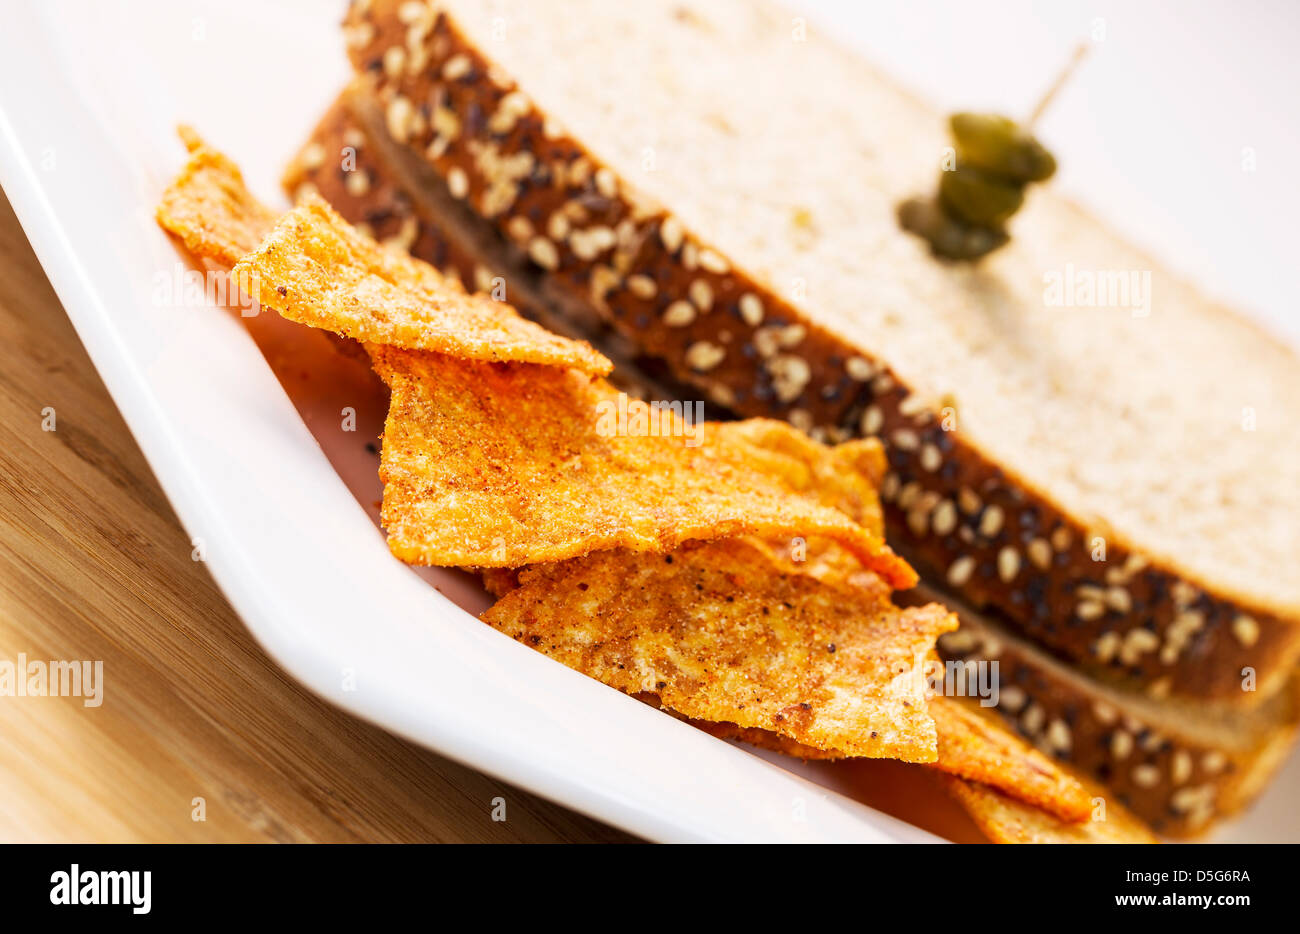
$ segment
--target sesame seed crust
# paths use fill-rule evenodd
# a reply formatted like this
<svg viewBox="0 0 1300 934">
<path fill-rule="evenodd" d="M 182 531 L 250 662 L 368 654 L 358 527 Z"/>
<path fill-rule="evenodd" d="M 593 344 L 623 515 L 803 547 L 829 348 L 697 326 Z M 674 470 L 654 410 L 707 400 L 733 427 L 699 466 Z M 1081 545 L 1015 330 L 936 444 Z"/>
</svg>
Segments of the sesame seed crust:
<svg viewBox="0 0 1300 934">
<path fill-rule="evenodd" d="M 964 613 L 961 628 L 940 638 L 938 652 L 946 662 L 998 662 L 999 712 L 1014 728 L 1044 752 L 1105 784 L 1118 800 L 1162 834 L 1186 838 L 1204 833 L 1214 821 L 1245 807 L 1276 764 L 1274 750 L 1294 733 L 1298 702 L 1295 682 L 1282 692 L 1267 711 L 1252 711 L 1253 732 L 1243 728 L 1241 745 L 1226 750 L 1172 722 L 1162 722 L 1118 695 L 1106 700 L 1080 689 L 1077 676 L 1062 673 L 1061 665 Z"/>
<path fill-rule="evenodd" d="M 919 488 L 908 509 L 891 497 L 885 508 L 891 536 L 933 579 L 944 580 L 953 564 L 968 555 L 975 565 L 958 586 L 964 599 L 996 610 L 1031 637 L 1084 667 L 1137 688 L 1250 705 L 1279 689 L 1300 654 L 1300 627 L 1273 614 L 1200 591 L 1190 607 L 1174 597 L 1182 578 L 1173 570 L 1146 561 L 1106 534 L 1105 561 L 1094 560 L 1094 531 L 993 464 L 943 416 L 957 400 L 927 400 L 916 394 L 883 362 L 820 327 L 764 283 L 745 273 L 659 205 L 650 204 L 539 109 L 476 49 L 447 14 L 431 4 L 380 2 L 353 7 L 348 16 L 349 54 L 402 134 L 441 178 L 464 172 L 467 204 L 508 236 L 511 223 L 522 218 L 543 238 L 528 254 L 558 285 L 591 304 L 648 356 L 662 360 L 680 382 L 699 387 L 712 399 L 725 398 L 736 414 L 787 418 L 825 441 L 875 434 L 885 442 L 891 469 L 884 488 Z M 950 527 L 946 508 L 937 524 L 930 512 L 949 498 L 958 501 L 959 521 Z M 547 220 L 559 211 L 570 219 L 564 237 L 546 236 Z M 1089 586 L 1111 588 L 1102 601 L 1081 601 L 1077 590 Z M 1257 690 L 1242 691 L 1242 668 L 1254 669 Z M 1190 608 L 1202 615 L 1201 626 L 1175 623 Z M 442 109 L 456 115 L 455 133 L 447 120 L 434 119 Z M 1001 557 L 1009 547 L 1016 553 L 1016 574 L 1006 574 L 1013 559 Z M 395 46 L 403 49 L 404 69 L 393 67 Z M 1121 651 L 1107 651 L 1117 637 Z"/>
</svg>

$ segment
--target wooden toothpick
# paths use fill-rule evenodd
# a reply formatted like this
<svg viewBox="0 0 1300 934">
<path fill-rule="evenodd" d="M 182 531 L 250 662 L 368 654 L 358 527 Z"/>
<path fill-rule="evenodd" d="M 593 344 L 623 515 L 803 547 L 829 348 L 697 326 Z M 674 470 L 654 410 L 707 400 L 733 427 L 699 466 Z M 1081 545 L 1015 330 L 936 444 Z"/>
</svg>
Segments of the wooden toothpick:
<svg viewBox="0 0 1300 934">
<path fill-rule="evenodd" d="M 1041 116 L 1052 102 L 1062 88 L 1073 75 L 1079 65 L 1088 53 L 1089 47 L 1087 41 L 1080 41 L 1075 47 L 1070 57 L 1052 84 L 1042 96 L 1032 111 L 1025 125 L 1027 130 L 1031 130 Z"/>
</svg>

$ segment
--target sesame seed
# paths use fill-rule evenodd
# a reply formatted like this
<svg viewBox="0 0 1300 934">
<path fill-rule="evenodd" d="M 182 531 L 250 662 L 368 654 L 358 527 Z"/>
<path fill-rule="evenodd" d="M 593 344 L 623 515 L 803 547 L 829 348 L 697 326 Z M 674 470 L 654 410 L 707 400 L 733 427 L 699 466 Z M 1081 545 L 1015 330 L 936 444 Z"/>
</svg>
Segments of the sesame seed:
<svg viewBox="0 0 1300 934">
<path fill-rule="evenodd" d="M 638 274 L 628 277 L 627 284 L 629 290 L 637 297 L 644 300 L 653 299 L 657 293 L 657 287 L 653 278 L 645 275 Z"/>
<path fill-rule="evenodd" d="M 1132 608 L 1132 601 L 1129 592 L 1122 587 L 1112 586 L 1105 591 L 1105 602 L 1108 607 L 1118 613 L 1128 613 Z"/>
<path fill-rule="evenodd" d="M 299 163 L 302 168 L 308 171 L 313 171 L 322 165 L 326 157 L 326 152 L 322 144 L 313 141 L 302 150 L 299 157 Z"/>
<path fill-rule="evenodd" d="M 422 0 L 406 0 L 398 8 L 398 19 L 404 25 L 409 25 L 420 20 L 426 15 L 428 8 Z"/>
<path fill-rule="evenodd" d="M 1006 685 L 999 691 L 999 707 L 1004 708 L 1013 713 L 1017 712 L 1024 706 L 1028 699 L 1027 693 L 1016 685 Z"/>
<path fill-rule="evenodd" d="M 920 443 L 917 433 L 910 429 L 899 429 L 892 432 L 891 439 L 892 444 L 901 450 L 906 451 L 913 451 L 917 449 Z"/>
<path fill-rule="evenodd" d="M 927 443 L 922 447 L 919 460 L 921 468 L 929 472 L 936 472 L 942 465 L 943 457 L 938 447 L 931 443 Z"/>
<path fill-rule="evenodd" d="M 414 109 L 410 100 L 402 95 L 395 95 L 386 108 L 386 127 L 390 136 L 398 143 L 405 143 L 409 140 L 411 120 L 414 114 Z"/>
<path fill-rule="evenodd" d="M 545 269 L 550 270 L 556 269 L 559 264 L 559 256 L 558 249 L 552 241 L 544 237 L 537 236 L 530 241 L 528 247 L 528 255 L 533 262 Z"/>
<path fill-rule="evenodd" d="M 1198 599 L 1200 595 L 1198 590 L 1194 586 L 1183 580 L 1178 580 L 1171 586 L 1170 591 L 1176 604 L 1181 607 L 1185 607 L 1190 605 Z"/>
<path fill-rule="evenodd" d="M 1023 730 L 1032 736 L 1037 735 L 1041 730 L 1046 717 L 1044 710 L 1036 704 L 1032 703 L 1023 712 L 1019 721 Z"/>
<path fill-rule="evenodd" d="M 950 585 L 960 587 L 967 583 L 975 570 L 976 562 L 974 557 L 969 555 L 962 555 L 949 566 L 947 573 L 947 580 Z"/>
<path fill-rule="evenodd" d="M 391 79 L 396 79 L 400 77 L 406 63 L 406 52 L 403 47 L 395 45 L 385 50 L 382 59 L 382 67 L 386 76 Z"/>
<path fill-rule="evenodd" d="M 762 301 L 753 292 L 746 292 L 739 297 L 738 308 L 742 320 L 751 327 L 756 327 L 763 322 L 764 312 Z"/>
<path fill-rule="evenodd" d="M 1171 765 L 1171 778 L 1175 784 L 1182 784 L 1190 779 L 1193 771 L 1193 763 L 1191 755 L 1185 750 L 1178 750 L 1173 757 Z"/>
<path fill-rule="evenodd" d="M 897 498 L 901 482 L 897 473 L 891 471 L 886 474 L 881 484 L 880 493 L 882 499 L 886 502 L 892 502 Z"/>
<path fill-rule="evenodd" d="M 788 349 L 795 347 L 802 342 L 806 335 L 806 328 L 800 324 L 792 324 L 780 330 L 778 334 L 778 340 L 781 346 Z"/>
<path fill-rule="evenodd" d="M 1211 750 L 1204 755 L 1201 762 L 1203 770 L 1211 774 L 1216 774 L 1224 770 L 1227 764 L 1227 758 L 1225 754 L 1217 750 Z"/>
<path fill-rule="evenodd" d="M 802 393 L 811 378 L 811 368 L 803 358 L 794 355 L 782 354 L 771 358 L 767 364 L 767 370 L 771 376 L 778 400 L 784 403 L 792 401 Z"/>
<path fill-rule="evenodd" d="M 943 634 L 939 639 L 941 649 L 948 654 L 964 656 L 974 652 L 978 647 L 979 641 L 975 633 L 967 629 L 960 628 L 954 631 Z"/>
<path fill-rule="evenodd" d="M 709 283 L 702 279 L 694 279 L 688 289 L 689 298 L 701 312 L 707 312 L 711 309 L 713 302 L 713 290 Z"/>
<path fill-rule="evenodd" d="M 1093 654 L 1103 663 L 1109 663 L 1116 655 L 1122 647 L 1122 638 L 1119 633 L 1112 630 L 1104 633 L 1099 637 L 1093 647 Z"/>
<path fill-rule="evenodd" d="M 715 274 L 722 275 L 730 272 L 730 267 L 726 260 L 718 253 L 711 249 L 705 248 L 699 252 L 698 260 L 700 267 Z"/>
<path fill-rule="evenodd" d="M 460 79 L 469 73 L 472 67 L 472 63 L 468 55 L 462 53 L 458 53 L 446 61 L 442 69 L 442 76 L 444 80 L 453 81 Z"/>
<path fill-rule="evenodd" d="M 795 427 L 804 432 L 815 432 L 814 425 L 814 420 L 812 414 L 805 409 L 796 408 L 789 410 L 788 417 L 791 424 Z M 825 440 L 821 438 L 815 438 L 815 440 Z"/>
<path fill-rule="evenodd" d="M 561 211 L 557 211 L 549 217 L 547 224 L 547 235 L 552 239 L 558 242 L 562 242 L 566 240 L 570 230 L 570 223 L 567 217 Z"/>
<path fill-rule="evenodd" d="M 915 417 L 922 414 L 928 414 L 929 410 L 929 405 L 921 395 L 913 393 L 906 396 L 898 403 L 899 412 L 906 417 Z"/>
<path fill-rule="evenodd" d="M 1131 777 L 1134 784 L 1141 788 L 1152 788 L 1159 784 L 1160 778 L 1160 773 L 1157 767 L 1150 764 L 1144 763 L 1137 766 L 1132 770 Z"/>
<path fill-rule="evenodd" d="M 1071 732 L 1065 722 L 1059 719 L 1054 719 L 1049 726 L 1046 735 L 1047 742 L 1052 749 L 1059 753 L 1065 754 L 1070 751 L 1072 744 Z"/>
<path fill-rule="evenodd" d="M 931 525 L 935 535 L 946 536 L 952 533 L 958 523 L 958 513 L 955 505 L 950 499 L 944 499 L 938 504 L 933 513 Z"/>
<path fill-rule="evenodd" d="M 1195 820 L 1198 822 L 1212 816 L 1214 793 L 1214 786 L 1209 784 L 1201 786 L 1185 787 L 1174 792 L 1170 799 L 1170 806 L 1176 812 L 1187 814 L 1197 814 Z"/>
<path fill-rule="evenodd" d="M 1110 752 L 1112 757 L 1118 760 L 1122 760 L 1128 757 L 1134 749 L 1134 742 L 1131 735 L 1123 730 L 1117 730 L 1111 735 L 1110 746 Z"/>
<path fill-rule="evenodd" d="M 1119 715 L 1117 710 L 1113 707 L 1101 701 L 1096 701 L 1093 705 L 1092 711 L 1095 718 L 1104 725 L 1109 725 L 1115 723 Z"/>
<path fill-rule="evenodd" d="M 1094 621 L 1104 615 L 1106 611 L 1104 605 L 1094 601 L 1086 600 L 1079 603 L 1076 607 L 1075 613 L 1078 618 L 1084 621 Z"/>
<path fill-rule="evenodd" d="M 1248 648 L 1253 646 L 1258 640 L 1260 633 L 1259 623 L 1251 617 L 1246 615 L 1238 615 L 1233 621 L 1231 628 L 1233 634 L 1239 643 Z"/>
<path fill-rule="evenodd" d="M 675 253 L 682 246 L 684 234 L 682 226 L 678 220 L 671 216 L 665 216 L 659 226 L 659 237 L 665 249 L 671 254 Z"/>
<path fill-rule="evenodd" d="M 1142 654 L 1156 649 L 1159 645 L 1159 638 L 1149 630 L 1140 628 L 1131 630 L 1124 637 L 1119 652 L 1120 661 L 1126 665 L 1136 664 Z"/>
<path fill-rule="evenodd" d="M 868 407 L 863 411 L 859 425 L 861 434 L 865 436 L 873 436 L 879 433 L 883 425 L 884 420 L 882 410 L 877 406 L 873 405 Z"/>
<path fill-rule="evenodd" d="M 991 504 L 984 512 L 980 520 L 979 531 L 982 536 L 989 538 L 996 536 L 1002 528 L 1004 519 L 1004 511 L 997 504 Z"/>
<path fill-rule="evenodd" d="M 1150 683 L 1146 688 L 1146 694 L 1153 699 L 1162 700 L 1167 698 L 1172 690 L 1172 679 L 1166 676 Z"/>
<path fill-rule="evenodd" d="M 898 504 L 901 509 L 908 510 L 913 506 L 922 494 L 923 490 L 919 483 L 914 482 L 910 482 L 902 486 L 898 496 Z"/>
<path fill-rule="evenodd" d="M 1071 541 L 1071 534 L 1069 529 L 1065 526 L 1061 526 L 1052 532 L 1050 540 L 1053 548 L 1058 552 L 1064 552 L 1069 548 Z"/>
<path fill-rule="evenodd" d="M 863 357 L 855 356 L 846 359 L 845 369 L 850 378 L 858 382 L 866 382 L 875 375 L 875 367 Z"/>
<path fill-rule="evenodd" d="M 1006 546 L 999 551 L 997 562 L 999 577 L 1004 582 L 1009 583 L 1016 577 L 1020 570 L 1021 560 L 1018 552 L 1014 547 Z"/>
<path fill-rule="evenodd" d="M 509 220 L 506 226 L 507 234 L 516 242 L 523 243 L 531 239 L 533 232 L 532 224 L 527 218 L 521 215 L 517 215 Z M 467 178 L 464 185 L 467 191 L 468 185 Z M 461 172 L 462 178 L 465 173 Z"/>
<path fill-rule="evenodd" d="M 596 171 L 594 178 L 596 189 L 603 196 L 610 199 L 616 198 L 618 194 L 618 185 L 615 173 L 607 167 L 602 167 Z"/>
<path fill-rule="evenodd" d="M 364 169 L 358 168 L 345 174 L 344 185 L 345 189 L 350 196 L 359 198 L 365 196 L 370 189 L 370 179 Z"/>
<path fill-rule="evenodd" d="M 973 490 L 968 487 L 962 487 L 958 493 L 958 504 L 962 512 L 968 515 L 972 515 L 979 512 L 982 507 L 982 500 Z"/>
<path fill-rule="evenodd" d="M 466 172 L 459 167 L 453 167 L 448 173 L 447 177 L 448 189 L 452 197 L 458 200 L 464 199 L 467 195 L 469 190 L 469 181 Z M 517 218 L 514 220 L 526 220 L 523 218 Z M 531 225 L 529 225 L 529 234 L 531 234 Z"/>
<path fill-rule="evenodd" d="M 1052 555 L 1051 545 L 1044 539 L 1036 537 L 1027 544 L 1026 551 L 1032 563 L 1041 570 L 1047 570 L 1051 567 Z"/>
<path fill-rule="evenodd" d="M 685 362 L 691 368 L 697 371 L 708 371 L 720 364 L 725 357 L 725 350 L 717 345 L 706 341 L 700 341 L 691 345 L 687 350 L 685 356 Z"/>
<path fill-rule="evenodd" d="M 684 327 L 690 325 L 696 319 L 696 310 L 688 301 L 678 300 L 673 302 L 667 307 L 662 316 L 663 323 L 670 327 Z"/>
</svg>

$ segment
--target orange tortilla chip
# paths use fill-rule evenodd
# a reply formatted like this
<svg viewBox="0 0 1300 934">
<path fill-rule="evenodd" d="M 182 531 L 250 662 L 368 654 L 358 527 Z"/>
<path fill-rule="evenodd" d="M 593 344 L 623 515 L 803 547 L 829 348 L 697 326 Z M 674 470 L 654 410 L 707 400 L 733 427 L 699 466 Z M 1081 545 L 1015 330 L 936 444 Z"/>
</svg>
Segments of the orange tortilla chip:
<svg viewBox="0 0 1300 934">
<path fill-rule="evenodd" d="M 938 760 L 935 767 L 947 773 L 994 787 L 1063 821 L 1076 822 L 1087 820 L 1092 811 L 1091 795 L 1078 781 L 1018 737 L 980 714 L 965 703 L 941 695 L 930 700 L 929 711 L 935 722 L 938 736 Z"/>
<path fill-rule="evenodd" d="M 254 249 L 275 225 L 277 214 L 257 200 L 246 188 L 240 170 L 231 160 L 205 144 L 190 127 L 181 127 L 179 132 L 191 155 L 175 180 L 167 187 L 155 212 L 158 223 L 180 239 L 192 254 L 230 268 L 244 255 Z"/>
<path fill-rule="evenodd" d="M 620 434 L 604 417 L 619 406 L 619 395 L 606 383 L 571 370 L 522 364 L 496 365 L 371 345 L 374 366 L 392 391 L 383 442 L 380 474 L 385 484 L 382 517 L 393 553 L 409 563 L 481 567 L 513 567 L 577 557 L 599 549 L 670 552 L 684 541 L 754 534 L 820 535 L 842 543 L 866 566 L 897 588 L 913 586 L 916 574 L 875 533 L 748 463 L 754 446 L 734 424 L 671 422 L 667 431 L 690 431 L 678 436 Z"/>
<path fill-rule="evenodd" d="M 606 551 L 562 563 L 537 566 L 520 572 L 519 585 L 482 616 L 490 625 L 578 671 L 628 693 L 653 692 L 665 706 L 687 717 L 767 730 L 807 745 L 840 749 L 850 755 L 924 762 L 936 759 L 935 729 L 926 707 L 926 686 L 915 665 L 931 653 L 937 636 L 957 625 L 955 617 L 937 605 L 903 610 L 862 591 L 825 584 L 806 576 L 783 573 L 745 540 L 731 539 L 714 542 L 691 542 L 670 555 Z"/>
<path fill-rule="evenodd" d="M 481 294 L 473 294 L 426 263 L 379 244 L 354 229 L 319 196 L 308 196 L 281 218 L 264 241 L 235 265 L 234 273 L 254 299 L 296 322 L 335 332 L 362 342 L 438 352 L 465 359 L 496 362 L 511 361 L 569 367 L 591 374 L 608 374 L 613 363 L 585 342 L 561 337 L 522 317 L 510 306 Z"/>
<path fill-rule="evenodd" d="M 929 701 L 928 710 L 935 723 L 937 742 L 937 760 L 927 767 L 996 788 L 1007 795 L 1046 812 L 1062 822 L 1080 822 L 1088 819 L 1092 811 L 1092 796 L 1081 783 L 1020 739 L 961 703 L 945 697 L 934 697 Z M 740 727 L 733 723 L 707 723 L 691 721 L 694 725 L 719 738 L 733 740 L 806 760 L 831 760 L 849 758 L 841 749 L 810 746 L 764 730 Z"/>
<path fill-rule="evenodd" d="M 982 832 L 994 843 L 1077 844 L 1110 844 L 1133 843 L 1152 844 L 1160 842 L 1147 827 L 1116 801 L 1106 800 L 1104 810 L 1099 809 L 1098 819 L 1089 818 L 1081 822 L 1065 822 L 1047 812 L 1012 798 L 986 785 L 957 778 L 948 778 L 945 783 L 949 792 L 971 817 Z"/>
</svg>

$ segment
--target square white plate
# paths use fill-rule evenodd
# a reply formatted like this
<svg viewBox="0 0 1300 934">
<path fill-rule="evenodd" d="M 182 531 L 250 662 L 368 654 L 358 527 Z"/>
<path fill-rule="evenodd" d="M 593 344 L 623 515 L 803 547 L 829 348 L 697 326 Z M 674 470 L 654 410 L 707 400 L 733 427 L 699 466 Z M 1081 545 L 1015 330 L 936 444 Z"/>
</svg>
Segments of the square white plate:
<svg viewBox="0 0 1300 934">
<path fill-rule="evenodd" d="M 63 0 L 9 6 L 0 45 L 0 181 L 79 334 L 187 530 L 200 545 L 215 578 L 259 642 L 294 677 L 338 705 L 409 739 L 649 839 L 667 841 L 934 841 L 937 837 L 831 790 L 861 787 L 855 770 L 805 767 L 764 757 L 718 741 L 520 646 L 473 619 L 483 598 L 462 574 L 413 571 L 391 558 L 373 519 L 379 486 L 365 442 L 374 439 L 381 416 L 370 375 L 342 367 L 327 386 L 311 378 L 315 348 L 265 316 L 245 322 L 173 288 L 191 265 L 152 220 L 159 193 L 184 160 L 173 127 L 187 121 L 243 166 L 251 187 L 270 203 L 283 204 L 275 183 L 281 168 L 348 75 L 337 23 L 342 10 L 332 3 L 149 0 L 127 4 Z M 1300 839 L 1290 795 L 1274 795 L 1251 816 L 1247 838 Z M 344 432 L 341 415 L 346 404 L 358 409 L 358 431 Z"/>
</svg>

